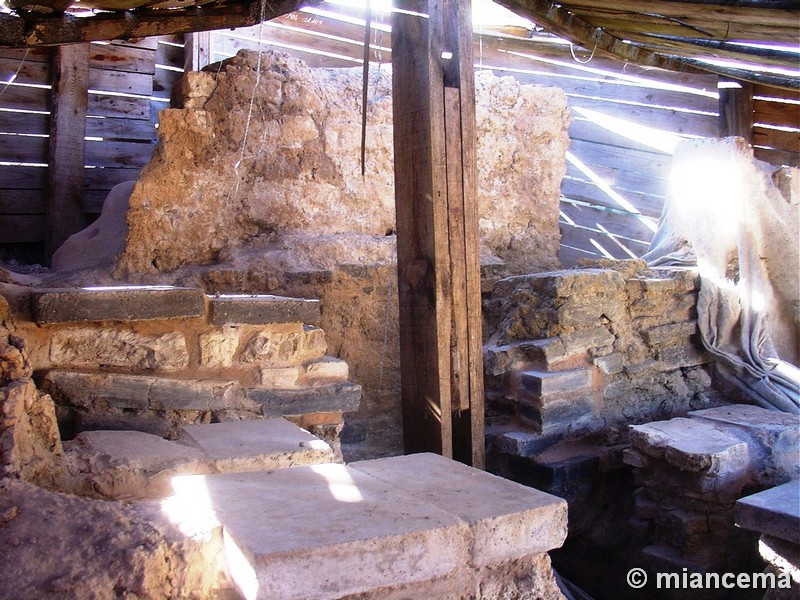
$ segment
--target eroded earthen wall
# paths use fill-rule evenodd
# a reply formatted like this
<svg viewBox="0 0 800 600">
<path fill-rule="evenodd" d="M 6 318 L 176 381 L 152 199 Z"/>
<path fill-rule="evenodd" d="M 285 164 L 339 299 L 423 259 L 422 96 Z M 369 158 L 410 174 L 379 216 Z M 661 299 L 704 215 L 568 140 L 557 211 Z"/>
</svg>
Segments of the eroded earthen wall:
<svg viewBox="0 0 800 600">
<path fill-rule="evenodd" d="M 355 233 L 384 236 L 394 230 L 391 79 L 385 71 L 373 70 L 369 84 L 366 175 L 362 177 L 360 163 L 361 69 L 310 69 L 300 61 L 270 50 L 259 54 L 244 51 L 212 72 L 188 73 L 174 93 L 182 108 L 161 111 L 158 150 L 140 177 L 130 198 L 129 236 L 117 270 L 122 274 L 170 271 L 182 265 L 211 263 L 230 249 L 273 232 L 307 231 L 317 234 Z M 568 113 L 565 94 L 559 89 L 519 85 L 512 77 L 497 78 L 488 72 L 476 76 L 480 223 L 484 249 L 505 261 L 509 272 L 539 271 L 557 267 L 559 185 L 565 171 Z"/>
</svg>

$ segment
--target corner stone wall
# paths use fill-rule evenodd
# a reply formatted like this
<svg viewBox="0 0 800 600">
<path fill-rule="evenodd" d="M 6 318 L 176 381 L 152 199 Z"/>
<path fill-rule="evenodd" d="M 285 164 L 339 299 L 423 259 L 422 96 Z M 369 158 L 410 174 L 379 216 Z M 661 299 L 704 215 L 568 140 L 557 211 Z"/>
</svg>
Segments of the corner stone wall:
<svg viewBox="0 0 800 600">
<path fill-rule="evenodd" d="M 487 316 L 485 363 L 490 414 L 498 424 L 517 421 L 535 437 L 553 440 L 599 432 L 611 426 L 669 417 L 709 405 L 714 399 L 710 393 L 711 379 L 704 365 L 712 361 L 697 338 L 696 305 L 698 282 L 696 273 L 688 270 L 647 269 L 643 261 L 599 261 L 589 268 L 513 277 L 498 281 L 485 305 Z"/>
</svg>

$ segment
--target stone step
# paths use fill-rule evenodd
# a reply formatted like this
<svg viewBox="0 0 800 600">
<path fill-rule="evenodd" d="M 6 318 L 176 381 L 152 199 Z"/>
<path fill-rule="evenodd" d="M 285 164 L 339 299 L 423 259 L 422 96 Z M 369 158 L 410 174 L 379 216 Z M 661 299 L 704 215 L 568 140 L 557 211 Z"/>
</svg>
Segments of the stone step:
<svg viewBox="0 0 800 600">
<path fill-rule="evenodd" d="M 203 317 L 205 313 L 205 298 L 202 290 L 167 286 L 116 286 L 104 287 L 47 290 L 34 292 L 31 297 L 32 310 L 35 321 L 40 325 L 75 322 L 130 321 Z"/>
<path fill-rule="evenodd" d="M 199 476 L 187 479 L 197 484 L 177 487 L 188 492 L 170 499 L 173 506 L 196 506 L 205 499 L 208 514 L 213 514 L 221 525 L 231 577 L 245 599 L 337 598 L 357 593 L 372 597 L 390 590 L 398 597 L 413 588 L 415 597 L 437 597 L 426 584 L 444 589 L 453 597 L 473 595 L 482 570 L 518 558 L 538 556 L 562 544 L 566 536 L 567 505 L 563 500 L 435 455 L 423 454 L 361 462 L 348 466 L 333 464 L 251 473 Z M 204 490 L 205 498 L 198 497 L 197 490 Z"/>
<path fill-rule="evenodd" d="M 338 382 L 295 389 L 277 389 L 253 386 L 247 387 L 232 379 L 162 377 L 149 375 L 135 375 L 120 373 L 84 372 L 60 370 L 51 370 L 43 377 L 42 388 L 54 398 L 58 404 L 100 413 L 109 409 L 152 411 L 196 411 L 239 410 L 271 416 L 300 415 L 323 412 L 344 412 L 358 410 L 362 387 L 348 382 Z"/>
<path fill-rule="evenodd" d="M 305 323 L 315 325 L 320 322 L 320 300 L 308 299 L 300 299 L 271 295 L 263 295 L 223 294 L 209 297 L 209 319 L 213 325 L 242 324 Z"/>
<path fill-rule="evenodd" d="M 179 475 L 259 471 L 333 462 L 333 450 L 322 440 L 282 418 L 268 418 L 187 426 L 177 442 L 139 431 L 84 431 L 65 444 L 66 463 L 77 486 L 76 493 L 119 499 L 160 498 L 173 494 L 172 478 Z"/>
<path fill-rule="evenodd" d="M 555 434 L 580 431 L 590 429 L 595 418 L 593 397 L 591 393 L 592 373 L 590 369 L 570 369 L 572 370 L 550 372 L 531 370 L 520 372 L 521 393 L 517 396 L 519 416 L 528 424 L 545 434 Z"/>
</svg>

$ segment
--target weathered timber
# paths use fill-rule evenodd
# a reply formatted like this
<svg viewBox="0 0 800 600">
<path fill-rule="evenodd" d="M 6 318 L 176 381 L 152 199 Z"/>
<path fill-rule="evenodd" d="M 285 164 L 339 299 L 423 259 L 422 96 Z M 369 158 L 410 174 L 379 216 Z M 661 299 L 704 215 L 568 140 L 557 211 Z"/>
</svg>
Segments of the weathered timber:
<svg viewBox="0 0 800 600">
<path fill-rule="evenodd" d="M 58 47 L 55 53 L 53 67 L 54 80 L 52 85 L 51 118 L 48 159 L 48 194 L 46 210 L 47 229 L 45 239 L 45 255 L 48 260 L 67 238 L 83 228 L 82 194 L 84 185 L 84 142 L 88 97 L 89 48 L 87 44 Z"/>
<path fill-rule="evenodd" d="M 595 49 L 602 53 L 634 63 L 677 71 L 691 71 L 696 69 L 682 62 L 627 44 L 624 40 L 609 34 L 553 3 L 543 0 L 498 0 L 499 4 L 522 16 L 530 19 L 555 34 L 590 49 Z"/>
<path fill-rule="evenodd" d="M 321 0 L 285 0 L 278 2 L 241 2 L 168 10 L 151 10 L 143 9 L 118 13 L 101 13 L 91 17 L 77 17 L 66 14 L 38 17 L 31 22 L 9 14 L 0 14 L 0 45 L 10 47 L 44 46 L 119 39 L 142 38 L 162 35 L 238 27 L 252 25 L 297 10 L 300 6 L 319 4 Z"/>
<path fill-rule="evenodd" d="M 748 82 L 741 82 L 720 78 L 719 87 L 719 137 L 739 136 L 751 143 L 753 142 L 753 85 Z"/>
<path fill-rule="evenodd" d="M 432 451 L 479 466 L 483 466 L 483 389 L 480 350 L 480 292 L 475 191 L 475 136 L 474 89 L 468 4 L 444 0 L 409 0 L 400 7 L 410 11 L 393 14 L 393 87 L 396 209 L 398 240 L 398 282 L 400 305 L 401 361 L 404 437 L 407 452 Z"/>
</svg>

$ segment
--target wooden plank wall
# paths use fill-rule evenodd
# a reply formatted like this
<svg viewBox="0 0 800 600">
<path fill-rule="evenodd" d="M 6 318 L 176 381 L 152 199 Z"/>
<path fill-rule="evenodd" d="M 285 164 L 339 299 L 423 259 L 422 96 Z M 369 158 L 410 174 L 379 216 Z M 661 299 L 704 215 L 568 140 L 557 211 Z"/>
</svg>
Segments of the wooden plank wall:
<svg viewBox="0 0 800 600">
<path fill-rule="evenodd" d="M 688 75 L 643 68 L 606 59 L 542 34 L 533 35 L 521 28 L 475 31 L 473 50 L 476 69 L 490 69 L 498 75 L 511 75 L 523 82 L 561 87 L 567 94 L 572 114 L 571 143 L 566 176 L 562 182 L 560 258 L 569 267 L 580 257 L 637 257 L 646 250 L 666 194 L 671 151 L 677 139 L 719 135 L 717 79 L 714 75 Z M 183 37 L 171 36 L 136 43 L 92 44 L 84 210 L 89 221 L 99 212 L 105 195 L 114 184 L 134 177 L 152 153 L 157 110 L 167 107 L 172 85 L 181 77 L 184 60 Z M 0 242 L 40 242 L 42 236 L 46 177 L 50 59 L 49 50 L 0 50 Z M 335 67 L 360 66 L 363 56 L 364 18 L 356 9 L 325 3 L 318 9 L 306 9 L 254 27 L 212 32 L 208 56 L 212 63 L 230 57 L 243 48 L 254 50 L 269 45 L 305 60 L 311 66 Z M 754 140 L 756 156 L 775 164 L 800 164 L 800 95 L 758 86 L 754 87 Z M 391 63 L 390 15 L 376 12 L 372 17 L 371 60 L 383 65 Z M 3 84 L 19 69 L 14 83 Z"/>
<path fill-rule="evenodd" d="M 155 140 L 156 112 L 168 104 L 171 87 L 182 73 L 175 70 L 183 65 L 183 39 L 164 37 L 132 42 L 94 43 L 89 46 L 89 88 L 86 124 L 83 211 L 87 224 L 98 215 L 108 191 L 118 183 L 136 178 L 151 156 Z M 0 190 L 0 246 L 28 244 L 32 258 L 42 259 L 40 246 L 44 238 L 45 207 L 47 191 L 49 115 L 50 111 L 52 49 L 0 50 Z"/>
</svg>

